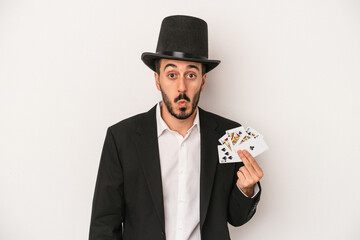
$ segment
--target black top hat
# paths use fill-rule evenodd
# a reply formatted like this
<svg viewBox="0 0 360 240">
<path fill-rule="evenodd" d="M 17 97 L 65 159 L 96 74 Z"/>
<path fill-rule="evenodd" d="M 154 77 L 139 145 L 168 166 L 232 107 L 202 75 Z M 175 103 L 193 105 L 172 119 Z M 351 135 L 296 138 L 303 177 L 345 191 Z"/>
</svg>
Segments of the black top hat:
<svg viewBox="0 0 360 240">
<path fill-rule="evenodd" d="M 200 62 L 206 65 L 206 72 L 208 72 L 217 66 L 221 62 L 218 60 L 208 60 L 208 37 L 207 24 L 204 20 L 190 16 L 176 15 L 174 16 L 169 16 L 163 19 L 159 35 L 156 53 L 144 52 L 141 57 L 144 63 L 155 72 L 155 65 L 154 60 L 162 58 L 196 62 Z"/>
</svg>

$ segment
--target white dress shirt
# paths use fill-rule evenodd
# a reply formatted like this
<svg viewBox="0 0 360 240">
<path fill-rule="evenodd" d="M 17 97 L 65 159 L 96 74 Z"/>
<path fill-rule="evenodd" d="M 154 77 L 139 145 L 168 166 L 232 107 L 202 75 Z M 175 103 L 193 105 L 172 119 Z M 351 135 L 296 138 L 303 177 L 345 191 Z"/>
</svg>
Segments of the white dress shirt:
<svg viewBox="0 0 360 240">
<path fill-rule="evenodd" d="M 157 132 L 159 148 L 163 193 L 165 222 L 165 228 L 166 238 L 170 240 L 201 240 L 200 229 L 200 135 L 200 126 L 198 109 L 192 126 L 187 132 L 185 138 L 177 132 L 170 129 L 161 117 L 160 102 L 156 109 Z M 255 197 L 259 190 L 256 183 L 253 197 Z"/>
</svg>

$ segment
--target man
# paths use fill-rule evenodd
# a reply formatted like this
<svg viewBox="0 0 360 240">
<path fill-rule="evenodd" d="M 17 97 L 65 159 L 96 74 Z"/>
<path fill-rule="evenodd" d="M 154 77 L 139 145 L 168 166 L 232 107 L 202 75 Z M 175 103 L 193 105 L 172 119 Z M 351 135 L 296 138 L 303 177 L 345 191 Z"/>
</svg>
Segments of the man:
<svg viewBox="0 0 360 240">
<path fill-rule="evenodd" d="M 229 129 L 240 126 L 240 124 L 205 111 L 197 107 L 201 91 L 204 89 L 207 73 L 218 65 L 221 61 L 208 59 L 207 24 L 203 20 L 188 16 L 170 16 L 163 20 L 158 41 L 156 53 L 143 53 L 141 60 L 154 71 L 156 86 L 162 95 L 162 101 L 146 112 L 124 120 L 108 128 L 100 163 L 93 203 L 93 208 L 90 227 L 90 240 L 110 239 L 155 240 L 159 239 L 180 240 L 221 240 L 230 239 L 227 223 L 237 226 L 244 224 L 254 215 L 261 191 L 259 181 L 264 173 L 249 153 L 241 151 L 237 152 L 244 163 L 219 164 L 217 151 L 218 139 Z"/>
</svg>

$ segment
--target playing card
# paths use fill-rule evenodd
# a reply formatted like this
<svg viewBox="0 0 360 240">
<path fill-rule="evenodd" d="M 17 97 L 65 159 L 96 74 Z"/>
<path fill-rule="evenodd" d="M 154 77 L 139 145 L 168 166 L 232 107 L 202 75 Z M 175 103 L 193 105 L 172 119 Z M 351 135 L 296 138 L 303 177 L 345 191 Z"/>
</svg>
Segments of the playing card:
<svg viewBox="0 0 360 240">
<path fill-rule="evenodd" d="M 218 145 L 218 151 L 219 159 L 219 163 L 228 163 L 241 162 L 241 160 L 237 153 L 236 154 L 228 149 L 226 146 L 222 145 Z"/>
<path fill-rule="evenodd" d="M 238 145 L 242 144 L 250 139 L 255 138 L 249 133 L 245 132 L 244 136 L 240 139 L 238 140 L 234 147 L 237 148 Z"/>
<path fill-rule="evenodd" d="M 268 146 L 267 145 L 262 137 L 258 137 L 256 138 L 251 138 L 243 143 L 238 145 L 234 148 L 235 153 L 236 152 L 239 150 L 246 150 L 253 156 L 251 157 L 255 157 L 267 150 L 268 150 Z"/>
<path fill-rule="evenodd" d="M 239 126 L 241 127 L 234 128 L 226 131 L 226 132 L 230 138 L 232 145 L 233 146 L 235 146 L 238 141 L 244 137 L 246 132 L 245 131 L 244 127 L 243 126 Z"/>
<path fill-rule="evenodd" d="M 254 129 L 250 127 L 247 127 L 244 136 L 240 138 L 242 140 L 238 140 L 235 145 L 235 149 L 236 147 L 237 149 L 238 145 L 242 144 L 250 139 L 255 138 L 255 139 L 259 137 L 262 138 L 264 137 Z"/>
<path fill-rule="evenodd" d="M 223 145 L 227 146 L 227 147 L 231 152 L 232 150 L 232 145 L 231 140 L 228 134 L 227 133 L 219 139 L 219 142 Z"/>
<path fill-rule="evenodd" d="M 238 150 L 247 150 L 254 158 L 268 149 L 268 147 L 264 140 L 262 135 L 254 129 L 250 127 L 246 128 L 246 131 L 242 126 L 227 130 L 225 135 L 220 138 L 219 141 L 222 145 L 218 146 L 219 162 L 222 163 L 229 163 L 240 162 L 242 161 L 237 153 Z"/>
<path fill-rule="evenodd" d="M 226 146 L 222 145 L 218 145 L 218 149 L 219 161 L 221 163 L 226 163 L 231 160 L 232 160 L 233 157 L 232 156 L 231 152 Z"/>
<path fill-rule="evenodd" d="M 258 132 L 254 129 L 250 127 L 249 126 L 246 130 L 246 132 L 249 136 L 250 135 L 255 138 L 259 137 L 263 138 L 263 136 Z"/>
</svg>

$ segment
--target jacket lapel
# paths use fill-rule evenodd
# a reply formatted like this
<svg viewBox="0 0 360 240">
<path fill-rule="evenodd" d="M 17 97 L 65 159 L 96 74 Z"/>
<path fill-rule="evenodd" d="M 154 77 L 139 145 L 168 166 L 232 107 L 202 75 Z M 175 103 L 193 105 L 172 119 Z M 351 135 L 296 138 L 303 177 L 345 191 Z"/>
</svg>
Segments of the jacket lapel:
<svg viewBox="0 0 360 240">
<path fill-rule="evenodd" d="M 162 225 L 163 231 L 165 231 L 164 214 L 163 194 L 162 189 L 162 184 L 160 164 L 160 160 L 158 146 L 157 129 L 156 118 L 156 105 L 145 114 L 143 118 L 138 120 L 137 126 L 138 126 L 136 134 L 135 143 L 138 151 L 139 159 L 141 163 L 142 167 L 148 186 L 156 211 L 158 217 Z"/>
<path fill-rule="evenodd" d="M 200 185 L 200 229 L 203 226 L 206 216 L 210 200 L 214 178 L 216 170 L 217 162 L 217 147 L 218 143 L 219 133 L 214 130 L 218 127 L 216 121 L 208 117 L 207 113 L 200 108 L 199 109 L 201 141 L 201 162 Z"/>
</svg>

